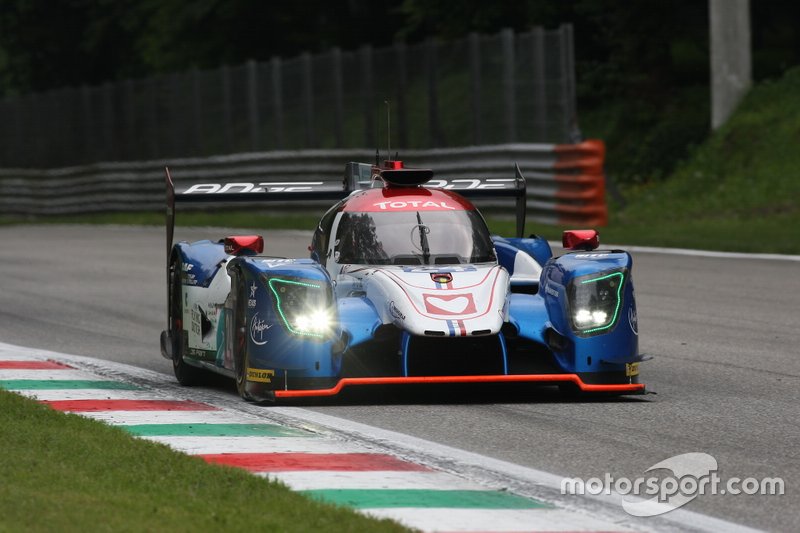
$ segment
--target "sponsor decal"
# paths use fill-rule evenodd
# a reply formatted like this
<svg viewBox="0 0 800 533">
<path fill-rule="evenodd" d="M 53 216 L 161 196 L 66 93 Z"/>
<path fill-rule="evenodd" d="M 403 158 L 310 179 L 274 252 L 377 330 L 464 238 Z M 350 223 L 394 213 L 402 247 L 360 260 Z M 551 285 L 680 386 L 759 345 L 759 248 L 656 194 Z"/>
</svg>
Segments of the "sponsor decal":
<svg viewBox="0 0 800 533">
<path fill-rule="evenodd" d="M 442 273 L 441 267 L 431 266 L 421 266 L 419 267 L 403 266 L 402 271 L 408 273 L 430 273 L 428 274 Z M 468 266 L 452 267 L 447 266 L 447 272 L 451 273 L 470 272 L 478 271 L 476 267 L 469 265 Z"/>
<path fill-rule="evenodd" d="M 449 336 L 466 336 L 466 331 L 465 324 L 463 320 L 451 320 L 453 319 L 445 321 L 448 327 Z"/>
<path fill-rule="evenodd" d="M 279 265 L 285 265 L 285 264 L 294 262 L 296 260 L 290 259 L 268 259 L 266 260 L 262 260 L 261 262 L 269 267 L 271 267 Z"/>
<path fill-rule="evenodd" d="M 452 274 L 448 272 L 443 273 L 431 273 L 431 278 L 435 283 L 442 284 L 447 284 L 452 282 L 453 278 Z"/>
<path fill-rule="evenodd" d="M 272 325 L 258 318 L 258 312 L 256 312 L 251 320 L 250 333 L 250 337 L 253 343 L 257 345 L 265 345 L 268 341 L 264 337 L 264 332 L 270 329 Z"/>
<path fill-rule="evenodd" d="M 406 320 L 406 316 L 397 308 L 394 301 L 389 302 L 389 311 L 392 316 L 397 319 L 405 321 Z"/>
<path fill-rule="evenodd" d="M 450 190 L 455 189 L 459 190 L 482 189 L 502 189 L 506 188 L 506 184 L 510 184 L 515 187 L 515 180 L 512 178 L 489 178 L 484 180 L 472 178 L 470 179 L 455 179 L 451 180 L 441 179 L 433 179 L 429 181 L 427 185 L 431 187 L 436 187 Z"/>
<path fill-rule="evenodd" d="M 629 323 L 632 330 L 634 334 L 638 336 L 638 315 L 635 306 L 630 306 L 628 313 Z"/>
<path fill-rule="evenodd" d="M 472 314 L 477 312 L 473 297 L 471 293 L 455 294 L 451 295 L 439 294 L 423 294 L 423 297 L 427 312 L 436 315 L 457 315 Z"/>
<path fill-rule="evenodd" d="M 250 296 L 248 300 L 248 307 L 251 308 L 255 308 L 257 304 L 257 302 L 255 298 L 255 293 L 256 295 L 257 287 L 256 285 L 253 281 L 250 287 Z"/>
<path fill-rule="evenodd" d="M 194 266 L 193 264 L 184 262 L 182 264 L 182 271 L 184 272 L 188 272 L 192 270 Z"/>
<path fill-rule="evenodd" d="M 382 210 L 395 210 L 418 209 L 435 209 L 439 210 L 443 209 L 454 210 L 457 208 L 447 205 L 446 201 L 440 201 L 440 202 L 428 200 L 409 200 L 405 201 L 393 201 L 379 202 L 372 205 L 378 207 Z"/>
<path fill-rule="evenodd" d="M 202 336 L 202 330 L 201 323 L 202 321 L 200 309 L 197 305 L 191 309 L 191 332 L 198 336 Z"/>
<path fill-rule="evenodd" d="M 626 375 L 627 377 L 631 377 L 639 375 L 639 363 L 637 362 L 635 363 L 627 363 L 625 364 L 626 370 Z"/>
<path fill-rule="evenodd" d="M 546 293 L 556 298 L 559 298 L 559 292 L 548 285 L 550 284 L 546 285 L 545 286 L 545 293 Z"/>
<path fill-rule="evenodd" d="M 572 257 L 574 257 L 578 259 L 597 259 L 609 257 L 607 256 L 611 254 L 605 253 L 583 253 L 579 254 L 576 254 Z"/>
<path fill-rule="evenodd" d="M 216 351 L 211 350 L 207 350 L 199 348 L 193 348 L 189 347 L 191 348 L 187 348 L 187 355 L 194 358 L 208 361 L 211 360 L 215 360 L 216 356 Z"/>
<path fill-rule="evenodd" d="M 312 191 L 314 186 L 321 186 L 324 182 L 261 182 L 257 183 L 243 182 L 226 184 L 210 183 L 197 184 L 193 185 L 182 194 L 212 194 L 235 193 L 253 193 L 276 192 L 293 192 Z"/>
<path fill-rule="evenodd" d="M 250 381 L 264 383 L 271 383 L 272 378 L 275 374 L 275 371 L 270 369 L 263 369 L 247 368 L 247 380 Z"/>
</svg>

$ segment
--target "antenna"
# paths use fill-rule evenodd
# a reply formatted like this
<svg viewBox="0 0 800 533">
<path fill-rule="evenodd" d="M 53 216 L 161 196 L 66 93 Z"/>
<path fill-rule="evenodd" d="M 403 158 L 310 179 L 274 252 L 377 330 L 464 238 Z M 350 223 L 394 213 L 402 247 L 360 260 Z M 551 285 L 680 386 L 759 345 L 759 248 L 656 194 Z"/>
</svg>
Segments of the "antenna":
<svg viewBox="0 0 800 533">
<path fill-rule="evenodd" d="M 386 105 L 387 121 L 387 152 L 391 158 L 391 124 L 390 101 L 387 97 L 384 101 Z"/>
</svg>

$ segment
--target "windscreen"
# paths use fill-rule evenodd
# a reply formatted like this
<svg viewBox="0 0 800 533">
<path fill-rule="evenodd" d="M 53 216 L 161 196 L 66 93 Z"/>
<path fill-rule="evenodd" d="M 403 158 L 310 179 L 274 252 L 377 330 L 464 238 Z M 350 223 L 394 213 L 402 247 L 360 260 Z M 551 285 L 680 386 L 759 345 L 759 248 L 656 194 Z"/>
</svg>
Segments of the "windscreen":
<svg viewBox="0 0 800 533">
<path fill-rule="evenodd" d="M 459 210 L 455 211 L 350 212 L 344 212 L 338 226 L 334 248 L 334 260 L 340 264 L 405 265 L 447 265 L 492 262 L 497 261 L 486 223 L 476 211 Z"/>
</svg>

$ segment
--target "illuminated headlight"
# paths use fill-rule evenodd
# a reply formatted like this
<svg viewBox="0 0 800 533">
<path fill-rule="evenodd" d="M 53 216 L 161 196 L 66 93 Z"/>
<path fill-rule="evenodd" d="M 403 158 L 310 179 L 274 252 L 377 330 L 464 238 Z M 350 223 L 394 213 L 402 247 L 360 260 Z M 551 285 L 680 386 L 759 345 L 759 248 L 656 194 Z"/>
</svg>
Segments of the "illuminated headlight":
<svg viewBox="0 0 800 533">
<path fill-rule="evenodd" d="M 307 314 L 301 314 L 296 316 L 294 320 L 294 329 L 295 329 L 301 332 L 324 333 L 330 329 L 331 321 L 328 313 L 324 310 L 314 310 Z"/>
<path fill-rule="evenodd" d="M 573 330 L 580 335 L 590 335 L 606 332 L 615 326 L 622 305 L 623 289 L 626 274 L 622 271 L 578 277 L 572 281 L 568 290 L 569 306 Z"/>
<path fill-rule="evenodd" d="M 328 336 L 332 328 L 331 293 L 327 284 L 314 280 L 308 280 L 280 277 L 265 278 L 267 284 L 273 296 L 276 312 L 289 332 L 295 334 L 322 338 Z"/>
</svg>

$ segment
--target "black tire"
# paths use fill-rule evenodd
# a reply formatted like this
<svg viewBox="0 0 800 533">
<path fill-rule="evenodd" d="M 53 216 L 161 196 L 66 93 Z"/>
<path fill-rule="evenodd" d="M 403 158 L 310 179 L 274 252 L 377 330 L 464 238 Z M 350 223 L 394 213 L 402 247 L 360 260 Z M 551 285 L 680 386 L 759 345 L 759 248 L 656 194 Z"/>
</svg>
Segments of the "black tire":
<svg viewBox="0 0 800 533">
<path fill-rule="evenodd" d="M 565 400 L 572 401 L 578 401 L 582 399 L 587 397 L 586 393 L 576 384 L 572 382 L 566 382 L 564 383 L 559 383 L 558 385 L 559 391 L 561 395 Z"/>
<path fill-rule="evenodd" d="M 247 392 L 247 378 L 246 374 L 249 363 L 246 310 L 246 289 L 240 275 L 235 275 L 232 281 L 235 285 L 233 341 L 233 355 L 236 387 L 239 394 L 245 401 L 254 401 L 254 398 Z"/>
<path fill-rule="evenodd" d="M 185 340 L 183 328 L 183 301 L 181 291 L 181 267 L 180 260 L 176 257 L 170 265 L 169 278 L 169 320 L 170 334 L 172 341 L 172 360 L 174 373 L 177 380 L 182 386 L 192 386 L 201 382 L 204 375 L 203 369 L 187 364 L 183 359 L 185 347 Z"/>
</svg>

